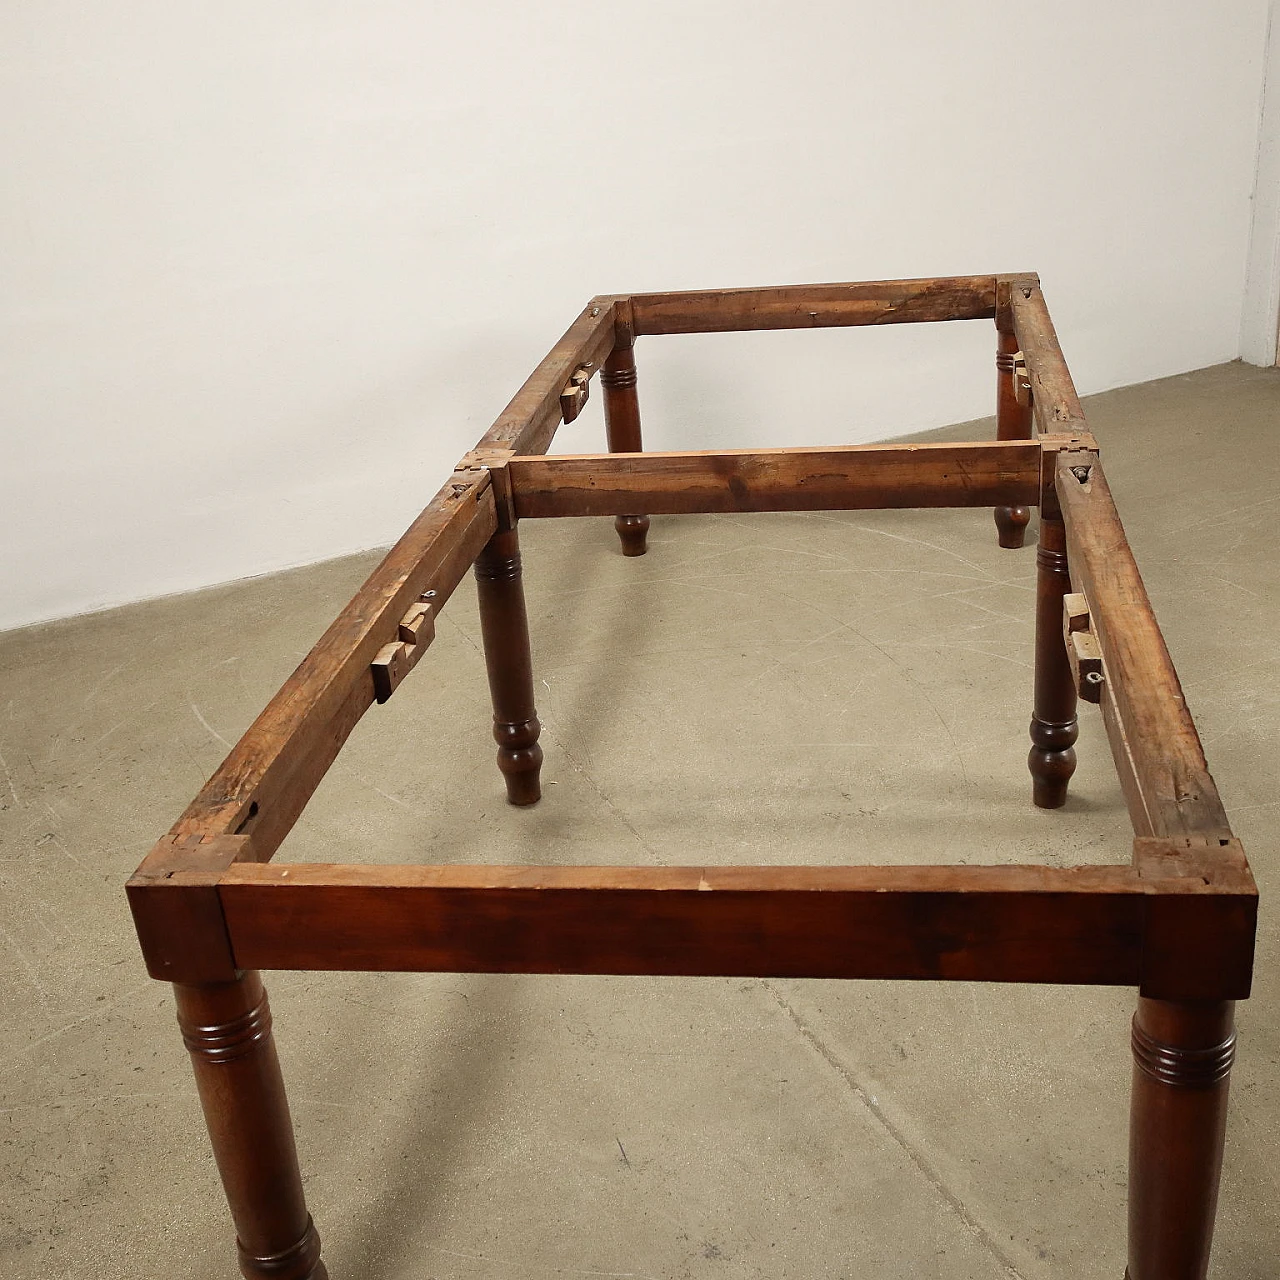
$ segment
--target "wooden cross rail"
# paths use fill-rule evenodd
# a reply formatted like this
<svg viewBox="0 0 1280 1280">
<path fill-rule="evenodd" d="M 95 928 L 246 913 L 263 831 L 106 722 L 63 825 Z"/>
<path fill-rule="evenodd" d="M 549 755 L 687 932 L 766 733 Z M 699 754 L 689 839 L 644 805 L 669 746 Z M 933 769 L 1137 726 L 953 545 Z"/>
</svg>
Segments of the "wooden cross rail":
<svg viewBox="0 0 1280 1280">
<path fill-rule="evenodd" d="M 241 1241 L 241 1270 L 252 1280 L 324 1280 L 318 1238 L 306 1212 L 258 968 L 878 978 L 1129 985 L 1137 987 L 1129 1280 L 1205 1280 L 1232 1052 L 1231 1001 L 1249 995 L 1258 894 L 1238 840 L 1234 839 L 1119 517 L 1036 276 L 1022 274 L 597 297 L 590 302 L 325 633 L 128 883 L 129 899 L 150 973 L 172 981 Z M 425 655 L 439 611 L 474 564 L 499 760 L 514 805 L 538 800 L 541 753 L 517 536 L 521 518 L 613 515 L 626 554 L 643 554 L 650 514 L 993 506 L 1002 547 L 1021 547 L 1031 506 L 1040 510 L 1030 765 L 1036 805 L 1061 807 L 1075 763 L 1077 681 L 1091 676 L 1136 837 L 1129 862 L 1110 866 L 581 867 L 355 866 L 269 862 L 361 716 L 391 695 Z M 633 345 L 643 335 L 992 319 L 997 331 L 997 441 L 659 453 L 642 452 Z M 595 372 L 601 373 L 608 453 L 543 457 L 559 424 L 577 416 Z"/>
<path fill-rule="evenodd" d="M 726 451 L 513 457 L 506 462 L 516 518 L 617 515 L 640 509 L 652 514 L 874 509 L 1013 505 L 1038 502 L 1041 482 L 1041 448 L 1033 441 L 954 444 L 848 446 L 826 449 L 778 449 L 749 452 Z"/>
</svg>

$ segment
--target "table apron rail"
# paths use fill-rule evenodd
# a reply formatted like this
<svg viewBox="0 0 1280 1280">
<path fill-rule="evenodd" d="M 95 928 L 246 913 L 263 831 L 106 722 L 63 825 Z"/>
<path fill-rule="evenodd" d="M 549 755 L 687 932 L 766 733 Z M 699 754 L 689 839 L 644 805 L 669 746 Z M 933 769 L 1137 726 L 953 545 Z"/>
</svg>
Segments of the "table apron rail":
<svg viewBox="0 0 1280 1280">
<path fill-rule="evenodd" d="M 1211 890 L 1194 877 L 1145 878 L 1135 867 L 724 867 L 712 868 L 261 865 L 235 862 L 216 886 L 237 968 L 929 979 L 1140 986 L 1149 995 L 1177 989 L 1182 997 L 1243 998 L 1248 992 L 1256 901 L 1251 884 Z M 1194 956 L 1188 958 L 1165 936 L 1169 929 L 1194 929 Z"/>
</svg>

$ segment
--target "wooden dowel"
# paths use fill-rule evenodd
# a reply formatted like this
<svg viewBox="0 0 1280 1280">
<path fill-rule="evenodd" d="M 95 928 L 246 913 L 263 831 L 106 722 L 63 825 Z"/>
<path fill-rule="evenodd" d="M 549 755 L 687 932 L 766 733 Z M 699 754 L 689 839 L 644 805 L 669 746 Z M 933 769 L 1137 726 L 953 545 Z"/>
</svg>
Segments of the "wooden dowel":
<svg viewBox="0 0 1280 1280">
<path fill-rule="evenodd" d="M 1230 829 L 1182 690 L 1096 453 L 1059 454 L 1056 470 L 1056 490 L 1064 519 L 1074 584 L 1088 598 L 1092 626 L 1102 652 L 1106 684 L 1118 723 L 1108 729 L 1122 779 L 1128 770 L 1141 803 L 1129 807 L 1138 834 L 1171 835 L 1194 833 L 1230 835 Z"/>
<path fill-rule="evenodd" d="M 995 276 L 974 276 L 853 283 L 841 283 L 631 295 L 636 335 L 848 326 L 990 318 L 995 315 Z"/>
<path fill-rule="evenodd" d="M 512 458 L 508 465 L 516 514 L 521 518 L 606 515 L 642 511 L 658 514 L 725 512 L 987 506 L 1035 501 L 1039 493 L 1040 448 L 1033 442 L 982 442 L 974 444 L 874 445 L 835 448 L 616 455 L 562 455 L 551 458 Z"/>
</svg>

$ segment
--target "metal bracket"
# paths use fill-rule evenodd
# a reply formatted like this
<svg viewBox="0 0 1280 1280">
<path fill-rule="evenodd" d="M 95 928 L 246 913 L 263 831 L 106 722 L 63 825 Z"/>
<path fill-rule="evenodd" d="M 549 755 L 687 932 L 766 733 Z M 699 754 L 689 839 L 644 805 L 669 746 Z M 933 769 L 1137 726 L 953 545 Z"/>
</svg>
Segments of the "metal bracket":
<svg viewBox="0 0 1280 1280">
<path fill-rule="evenodd" d="M 404 616 L 398 626 L 398 638 L 381 648 L 371 663 L 376 699 L 379 704 L 386 702 L 401 682 L 414 667 L 435 637 L 434 611 L 431 604 L 419 601 Z"/>
<path fill-rule="evenodd" d="M 1096 635 L 1092 632 L 1088 601 L 1081 593 L 1068 593 L 1063 596 L 1063 633 L 1068 659 L 1080 698 L 1095 704 L 1100 702 L 1105 679 L 1101 651 Z"/>
</svg>

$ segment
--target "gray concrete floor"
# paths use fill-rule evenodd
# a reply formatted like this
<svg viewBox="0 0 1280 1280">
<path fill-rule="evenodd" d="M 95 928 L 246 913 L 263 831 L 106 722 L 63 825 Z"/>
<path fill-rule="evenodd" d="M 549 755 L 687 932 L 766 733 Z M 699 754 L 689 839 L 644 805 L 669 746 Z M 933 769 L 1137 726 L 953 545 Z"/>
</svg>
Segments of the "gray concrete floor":
<svg viewBox="0 0 1280 1280">
<path fill-rule="evenodd" d="M 284 973 L 269 979 L 310 1199 L 334 1280 L 490 1277 L 1117 1277 L 1123 1271 L 1129 991 L 943 984 Z M 1083 707 L 1079 770 L 1065 811 L 1032 809 L 1025 767 L 1034 550 L 998 551 L 987 511 L 655 519 L 649 556 L 623 560 L 606 521 L 545 522 L 523 530 L 545 749 L 545 800 L 526 812 L 506 807 L 494 765 L 473 591 L 463 587 L 443 614 L 437 645 L 393 701 L 367 715 L 279 856 L 281 860 L 635 863 L 1125 861 L 1130 832 L 1096 712 Z M 121 885 L 370 568 L 370 556 L 0 636 L 0 1064 L 4 1189 L 0 1215 L 0 1273 L 15 1279 L 233 1276 L 231 1237 L 167 989 L 144 975 Z M 1273 1278 L 1280 1252 L 1280 1126 L 1275 817 L 1280 809 L 1280 536 L 1280 373 L 1231 364 L 1095 397 L 1088 404 L 1110 477 L 1229 810 L 1264 894 L 1255 998 L 1239 1009 L 1240 1043 L 1213 1275 L 1222 1280 Z M 984 422 L 937 433 L 938 438 L 989 435 Z"/>
</svg>

